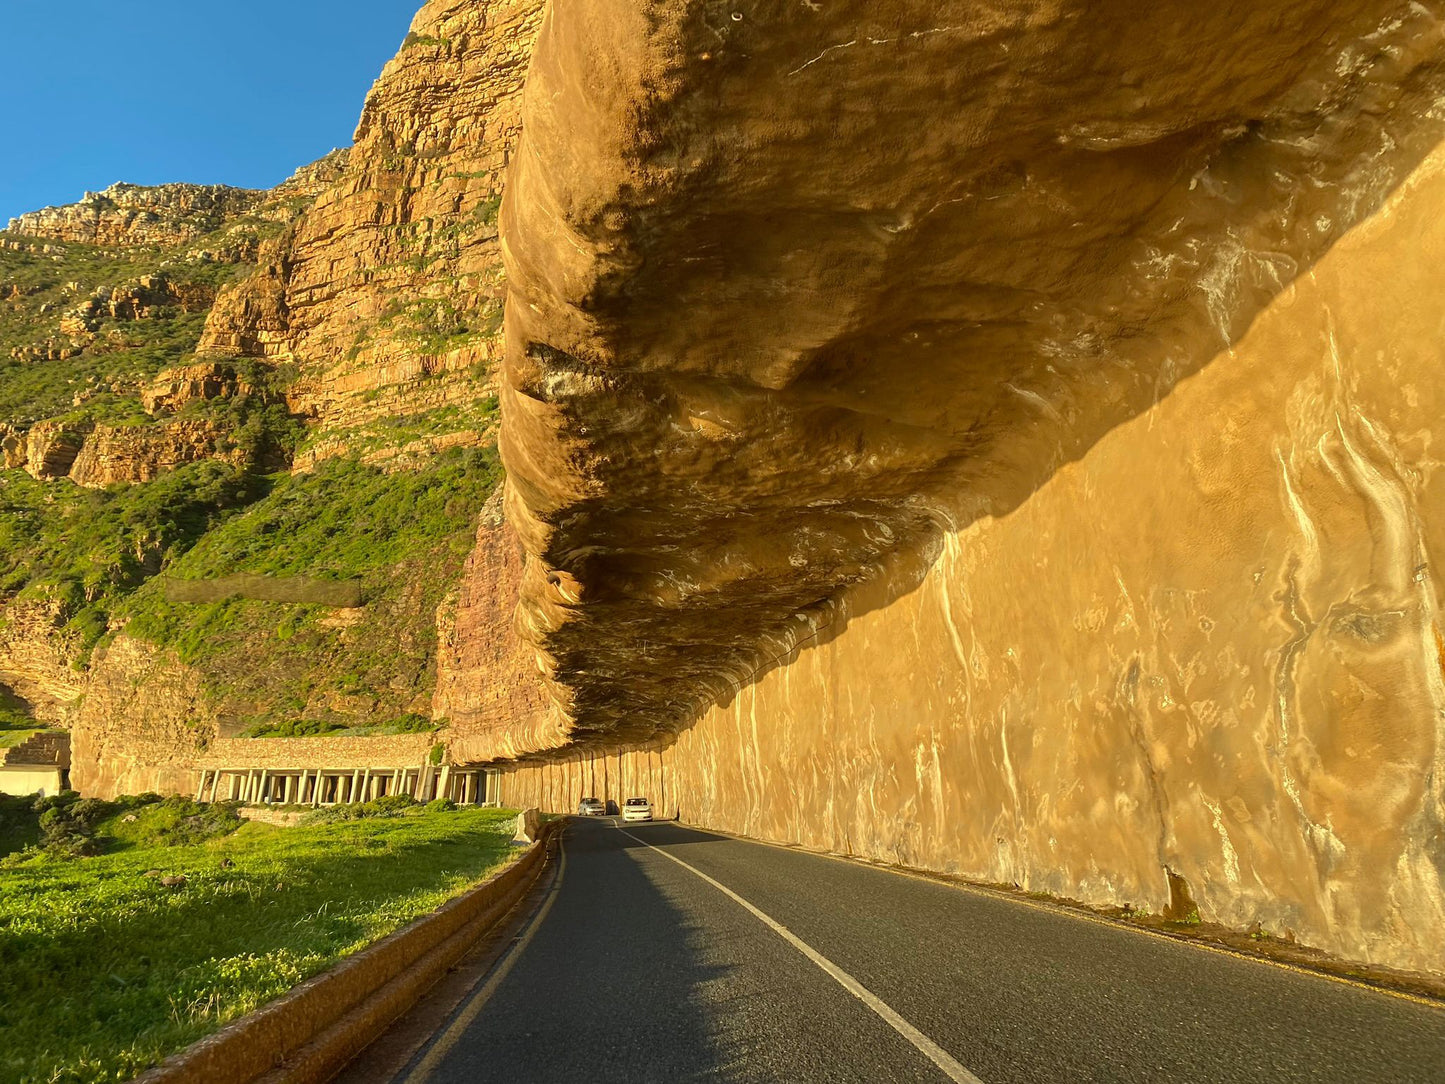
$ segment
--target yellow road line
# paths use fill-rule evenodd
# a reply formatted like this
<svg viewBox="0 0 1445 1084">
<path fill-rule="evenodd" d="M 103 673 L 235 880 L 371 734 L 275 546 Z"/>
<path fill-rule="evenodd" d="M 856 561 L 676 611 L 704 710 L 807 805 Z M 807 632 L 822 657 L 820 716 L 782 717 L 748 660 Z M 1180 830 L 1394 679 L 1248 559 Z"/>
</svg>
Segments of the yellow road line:
<svg viewBox="0 0 1445 1084">
<path fill-rule="evenodd" d="M 559 838 L 559 866 L 547 898 L 532 919 L 524 933 L 508 951 L 505 957 L 484 985 L 467 999 L 466 1004 L 413 1070 L 401 1080 L 401 1084 L 418 1084 L 431 1078 L 439 1065 L 461 1039 L 513 968 L 541 926 L 559 894 L 566 866 L 565 835 Z"/>
</svg>

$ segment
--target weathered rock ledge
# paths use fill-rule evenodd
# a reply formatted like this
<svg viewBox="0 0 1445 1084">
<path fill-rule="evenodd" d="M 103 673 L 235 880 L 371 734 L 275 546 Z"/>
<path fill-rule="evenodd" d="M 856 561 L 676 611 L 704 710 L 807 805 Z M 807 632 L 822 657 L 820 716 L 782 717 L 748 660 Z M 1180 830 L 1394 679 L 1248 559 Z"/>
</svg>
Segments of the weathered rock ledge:
<svg viewBox="0 0 1445 1084">
<path fill-rule="evenodd" d="M 267 192 L 220 185 L 169 184 L 149 187 L 118 183 L 98 193 L 87 192 L 81 202 L 27 213 L 9 221 L 10 232 L 53 241 L 69 241 L 103 245 L 178 245 L 220 228 L 228 219 L 254 209 L 266 198 Z"/>
<path fill-rule="evenodd" d="M 1314 0 L 1286 23 L 1246 5 L 1108 13 L 1061 0 L 1001 13 L 964 2 L 757 6 L 722 16 L 704 4 L 590 0 L 545 23 L 529 75 L 523 139 L 512 164 L 502 218 L 510 288 L 502 447 L 509 474 L 509 516 L 529 552 L 520 617 L 579 739 L 641 740 L 673 733 L 799 644 L 830 633 L 840 590 L 885 579 L 896 596 L 917 586 L 942 531 L 1006 513 L 1113 427 L 1145 411 L 1247 329 L 1255 314 L 1383 199 L 1438 140 L 1440 22 L 1434 8 L 1385 0 L 1356 5 Z"/>
</svg>

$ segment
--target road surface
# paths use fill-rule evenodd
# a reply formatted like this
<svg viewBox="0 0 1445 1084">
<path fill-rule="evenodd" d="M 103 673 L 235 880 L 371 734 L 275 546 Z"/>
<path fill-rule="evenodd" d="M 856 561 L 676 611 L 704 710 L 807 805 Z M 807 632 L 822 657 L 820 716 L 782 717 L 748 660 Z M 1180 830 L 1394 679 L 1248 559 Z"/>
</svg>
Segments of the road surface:
<svg viewBox="0 0 1445 1084">
<path fill-rule="evenodd" d="M 1099 1082 L 1176 1081 L 1445 1082 L 1445 1008 L 1004 898 L 810 854 L 727 838 L 667 823 L 628 825 L 609 819 L 572 822 L 559 875 L 511 950 L 487 968 L 408 1060 L 379 1069 L 364 1056 L 343 1080 L 387 1079 L 408 1084 L 479 1082 L 869 1081 Z"/>
</svg>

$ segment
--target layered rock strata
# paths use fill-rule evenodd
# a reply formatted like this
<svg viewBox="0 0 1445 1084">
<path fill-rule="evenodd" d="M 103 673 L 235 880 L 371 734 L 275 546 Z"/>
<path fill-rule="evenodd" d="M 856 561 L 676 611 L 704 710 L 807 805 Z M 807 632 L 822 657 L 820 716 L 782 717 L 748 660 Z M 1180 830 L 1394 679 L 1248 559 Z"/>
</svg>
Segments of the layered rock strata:
<svg viewBox="0 0 1445 1084">
<path fill-rule="evenodd" d="M 85 697 L 71 731 L 72 785 L 84 794 L 105 797 L 148 792 L 190 794 L 195 790 L 195 765 L 219 732 L 216 717 L 197 670 L 179 664 L 172 655 L 123 634 L 101 650 L 88 680 Z"/>
<path fill-rule="evenodd" d="M 73 639 L 57 632 L 57 609 L 54 603 L 32 601 L 8 602 L 0 613 L 0 684 L 24 700 L 30 713 L 42 722 L 51 725 L 67 725 L 72 721 L 85 689 L 85 678 L 69 664 L 75 648 Z"/>
<path fill-rule="evenodd" d="M 98 193 L 86 193 L 81 203 L 43 209 L 9 220 L 10 232 L 53 241 L 108 245 L 179 245 L 216 230 L 230 218 L 252 211 L 264 201 L 267 192 L 220 185 L 171 184 L 150 186 L 118 183 Z"/>
<path fill-rule="evenodd" d="M 221 296 L 209 320 L 201 351 L 296 362 L 301 374 L 288 393 L 292 409 L 315 423 L 314 449 L 331 456 L 365 445 L 350 432 L 389 417 L 468 404 L 489 393 L 485 383 L 500 356 L 503 274 L 496 220 L 504 172 L 519 129 L 522 86 L 542 1 L 455 4 L 436 0 L 422 7 L 400 52 L 384 69 L 367 99 L 346 167 L 290 232 L 262 249 L 259 273 Z"/>
</svg>

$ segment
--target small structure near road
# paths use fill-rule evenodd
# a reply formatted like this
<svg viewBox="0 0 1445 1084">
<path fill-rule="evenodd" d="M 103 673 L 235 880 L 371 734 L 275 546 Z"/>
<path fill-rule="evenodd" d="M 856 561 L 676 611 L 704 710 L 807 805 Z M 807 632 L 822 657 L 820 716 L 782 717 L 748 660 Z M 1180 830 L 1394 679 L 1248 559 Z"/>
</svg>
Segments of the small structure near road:
<svg viewBox="0 0 1445 1084">
<path fill-rule="evenodd" d="M 451 765 L 422 764 L 405 767 L 360 768 L 204 768 L 199 770 L 195 801 L 239 801 L 254 805 L 274 804 L 322 806 L 364 802 L 391 795 L 405 794 L 422 802 L 444 797 L 464 806 L 489 803 L 489 775 L 483 768 L 457 768 Z"/>
<path fill-rule="evenodd" d="M 55 730 L 40 730 L 12 748 L 0 749 L 0 793 L 16 795 L 38 794 L 49 797 L 69 788 L 70 738 L 68 732 Z"/>
</svg>

